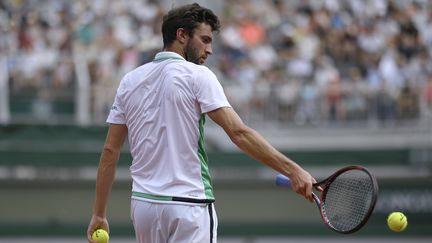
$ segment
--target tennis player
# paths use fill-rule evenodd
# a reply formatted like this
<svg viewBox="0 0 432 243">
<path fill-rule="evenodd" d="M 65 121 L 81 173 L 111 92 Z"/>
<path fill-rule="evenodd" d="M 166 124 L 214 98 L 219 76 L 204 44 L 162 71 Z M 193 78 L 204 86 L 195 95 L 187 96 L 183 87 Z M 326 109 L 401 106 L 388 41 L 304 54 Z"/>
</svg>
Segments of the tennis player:
<svg viewBox="0 0 432 243">
<path fill-rule="evenodd" d="M 137 68 L 125 75 L 120 84 L 110 113 L 106 121 L 110 124 L 104 147 L 101 155 L 97 177 L 95 199 L 92 217 L 86 234 L 90 243 L 92 231 L 98 228 L 110 230 L 106 215 L 107 202 L 114 178 L 116 167 L 122 145 L 127 136 L 130 146 L 130 150 L 133 160 L 129 170 L 133 181 L 131 197 L 131 216 L 138 243 L 166 243 L 217 242 L 217 218 L 213 203 L 215 199 L 204 144 L 203 126 L 207 115 L 223 128 L 233 142 L 248 155 L 290 178 L 293 183 L 293 189 L 311 201 L 312 184 L 316 181 L 308 172 L 276 150 L 257 132 L 245 125 L 230 105 L 218 80 L 213 72 L 203 65 L 207 57 L 212 54 L 213 32 L 218 31 L 220 27 L 218 17 L 210 10 L 195 3 L 173 9 L 164 17 L 162 27 L 164 50 L 156 55 L 154 60 Z"/>
</svg>

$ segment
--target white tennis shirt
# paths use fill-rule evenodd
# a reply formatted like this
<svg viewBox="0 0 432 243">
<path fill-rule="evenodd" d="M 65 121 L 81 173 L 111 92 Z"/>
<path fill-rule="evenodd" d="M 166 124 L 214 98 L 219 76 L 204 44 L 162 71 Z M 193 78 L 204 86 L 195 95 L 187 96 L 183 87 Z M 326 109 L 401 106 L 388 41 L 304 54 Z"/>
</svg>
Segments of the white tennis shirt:
<svg viewBox="0 0 432 243">
<path fill-rule="evenodd" d="M 153 61 L 143 65 L 126 74 L 121 81 L 112 107 L 106 122 L 113 124 L 126 124 L 128 128 L 128 136 L 131 154 L 133 159 L 130 169 L 132 180 L 132 197 L 143 200 L 162 202 L 189 201 L 214 200 L 212 185 L 204 145 L 204 131 L 205 113 L 221 107 L 230 107 L 221 85 L 212 71 L 206 67 L 189 62 L 177 53 L 171 52 L 159 52 Z"/>
</svg>

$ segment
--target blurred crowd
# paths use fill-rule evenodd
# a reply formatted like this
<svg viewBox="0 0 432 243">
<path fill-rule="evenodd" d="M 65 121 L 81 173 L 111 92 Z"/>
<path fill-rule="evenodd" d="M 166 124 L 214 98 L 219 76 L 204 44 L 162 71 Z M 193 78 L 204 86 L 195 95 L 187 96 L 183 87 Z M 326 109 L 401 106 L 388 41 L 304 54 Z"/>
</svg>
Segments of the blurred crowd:
<svg viewBox="0 0 432 243">
<path fill-rule="evenodd" d="M 257 109 L 262 118 L 275 117 L 280 120 L 293 121 L 298 124 L 316 124 L 329 121 L 345 121 L 368 120 L 388 121 L 417 119 L 421 116 L 428 116 L 432 102 L 432 61 L 431 57 L 432 39 L 432 4 L 428 1 L 354 0 L 264 1 L 233 1 L 225 1 L 223 29 L 221 33 L 222 43 L 222 54 L 219 68 L 223 76 L 222 80 L 228 80 L 226 88 L 232 102 L 239 106 L 241 111 L 247 116 L 254 116 Z"/>
<path fill-rule="evenodd" d="M 146 0 L 141 1 L 133 0 L 112 1 L 108 0 L 79 0 L 75 1 L 63 0 L 42 0 L 38 1 L 2 0 L 0 4 L 0 56 L 8 56 L 8 64 L 10 85 L 11 107 L 23 100 L 31 100 L 31 106 L 30 111 L 40 119 L 50 119 L 55 116 L 53 104 L 66 100 L 74 102 L 75 93 L 78 89 L 78 83 L 89 80 L 92 119 L 97 123 L 103 122 L 112 103 L 114 95 L 120 79 L 128 71 L 147 61 L 148 57 L 161 47 L 162 40 L 160 34 L 161 17 L 164 12 L 158 1 Z"/>
<path fill-rule="evenodd" d="M 217 12 L 222 19 L 222 28 L 215 41 L 214 54 L 209 65 L 216 73 L 223 85 L 231 103 L 246 120 L 262 122 L 269 120 L 278 121 L 287 124 L 320 124 L 329 122 L 370 121 L 400 121 L 431 117 L 432 100 L 432 3 L 426 0 L 234 0 L 223 0 Z M 9 75 L 11 100 L 31 97 L 35 104 L 47 104 L 56 99 L 73 99 L 78 81 L 84 74 L 90 81 L 92 119 L 98 123 L 103 122 L 111 104 L 118 82 L 126 72 L 143 63 L 149 61 L 162 46 L 160 30 L 161 18 L 171 6 L 164 6 L 163 1 L 149 0 L 91 0 L 43 0 L 37 1 L 5 0 L 0 2 L 0 56 L 7 56 Z M 40 112 L 45 109 L 35 109 Z"/>
</svg>

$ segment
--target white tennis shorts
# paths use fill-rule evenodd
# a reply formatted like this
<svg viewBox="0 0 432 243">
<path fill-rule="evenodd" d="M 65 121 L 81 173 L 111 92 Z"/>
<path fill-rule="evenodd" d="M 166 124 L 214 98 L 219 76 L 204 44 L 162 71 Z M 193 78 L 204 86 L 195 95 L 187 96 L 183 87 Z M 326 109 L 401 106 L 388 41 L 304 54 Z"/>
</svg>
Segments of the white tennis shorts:
<svg viewBox="0 0 432 243">
<path fill-rule="evenodd" d="M 185 204 L 173 204 L 161 203 L 132 199 L 131 202 L 131 217 L 134 227 L 137 240 L 138 243 L 217 243 L 217 216 L 213 204 L 195 204 L 191 203 Z"/>
</svg>

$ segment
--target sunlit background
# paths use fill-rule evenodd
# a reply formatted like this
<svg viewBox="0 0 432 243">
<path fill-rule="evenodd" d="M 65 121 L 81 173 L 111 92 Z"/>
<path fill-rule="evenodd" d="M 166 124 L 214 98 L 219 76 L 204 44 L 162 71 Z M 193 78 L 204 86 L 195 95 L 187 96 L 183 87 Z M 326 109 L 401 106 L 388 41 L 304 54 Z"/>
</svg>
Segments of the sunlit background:
<svg viewBox="0 0 432 243">
<path fill-rule="evenodd" d="M 219 221 L 219 238 L 221 243 L 319 242 L 430 242 L 432 235 L 432 2 L 424 0 L 209 0 L 196 2 L 212 9 L 221 19 L 222 29 L 215 37 L 213 54 L 206 63 L 216 74 L 223 86 L 229 101 L 247 124 L 257 130 L 275 146 L 308 170 L 318 179 L 324 178 L 340 167 L 355 164 L 366 166 L 379 179 L 380 193 L 374 214 L 363 229 L 350 236 L 337 234 L 323 225 L 315 206 L 287 190 L 274 186 L 275 172 L 239 152 L 222 130 L 209 120 L 206 126 L 207 146 L 214 183 Z M 170 8 L 194 1 L 120 0 L 0 0 L 0 242 L 85 242 L 85 232 L 91 215 L 97 166 L 107 127 L 105 121 L 120 80 L 125 73 L 151 60 L 162 47 L 160 28 L 162 17 Z M 128 170 L 131 160 L 127 143 L 119 161 L 117 176 L 109 202 L 109 214 L 112 242 L 133 242 L 133 230 L 129 215 L 130 181 Z M 402 211 L 408 216 L 409 226 L 403 233 L 393 233 L 386 227 L 386 216 L 393 211 Z"/>
</svg>

